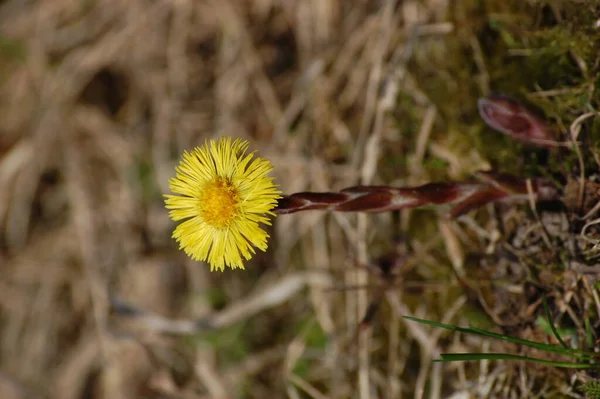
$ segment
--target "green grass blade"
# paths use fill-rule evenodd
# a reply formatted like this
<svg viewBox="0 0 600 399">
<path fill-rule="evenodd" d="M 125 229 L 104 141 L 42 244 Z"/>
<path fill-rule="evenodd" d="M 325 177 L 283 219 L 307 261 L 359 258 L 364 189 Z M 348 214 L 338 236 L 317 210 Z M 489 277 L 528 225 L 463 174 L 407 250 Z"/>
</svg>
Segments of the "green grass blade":
<svg viewBox="0 0 600 399">
<path fill-rule="evenodd" d="M 585 331 L 586 343 L 587 349 L 593 349 L 594 347 L 594 336 L 592 327 L 588 316 L 585 319 Z"/>
<path fill-rule="evenodd" d="M 548 319 L 549 325 L 553 334 L 561 345 L 562 345 L 562 347 L 566 349 L 570 349 L 560 336 L 554 324 L 554 321 L 547 302 L 547 298 L 545 294 L 543 296 L 543 304 L 547 319 Z"/>
<path fill-rule="evenodd" d="M 545 351 L 582 359 L 586 359 L 590 358 L 590 354 L 586 352 L 576 350 L 569 348 L 564 348 L 559 346 L 547 344 L 511 337 L 472 327 L 461 327 L 417 318 L 408 316 L 403 316 L 403 318 L 423 324 L 446 329 L 453 331 L 484 336 L 509 342 Z"/>
<path fill-rule="evenodd" d="M 433 361 L 438 362 L 467 361 L 492 360 L 500 360 L 523 361 L 530 362 L 564 368 L 581 369 L 589 369 L 600 368 L 600 364 L 599 364 L 564 362 L 560 362 L 524 356 L 500 353 L 455 353 L 451 354 L 441 354 L 439 359 Z"/>
</svg>

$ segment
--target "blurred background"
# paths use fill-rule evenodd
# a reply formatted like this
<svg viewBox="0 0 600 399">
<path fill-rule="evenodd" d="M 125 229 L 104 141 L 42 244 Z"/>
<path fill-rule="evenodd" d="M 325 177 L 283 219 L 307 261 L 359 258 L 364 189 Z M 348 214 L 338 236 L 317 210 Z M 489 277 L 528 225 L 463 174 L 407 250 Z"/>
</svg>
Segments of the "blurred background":
<svg viewBox="0 0 600 399">
<path fill-rule="evenodd" d="M 361 183 L 403 185 L 470 178 L 475 171 L 492 167 L 518 174 L 538 173 L 543 162 L 521 146 L 485 127 L 477 114 L 477 98 L 500 91 L 534 104 L 561 127 L 580 114 L 597 72 L 597 7 L 592 1 L 308 0 L 2 0 L 0 6 L 0 398 L 112 399 L 127 398 L 441 398 L 527 397 L 540 392 L 569 392 L 578 375 L 499 362 L 447 364 L 431 363 L 441 352 L 491 351 L 490 344 L 403 321 L 399 315 L 413 315 L 439 321 L 498 328 L 531 338 L 536 333 L 522 284 L 528 270 L 518 258 L 495 252 L 497 242 L 514 237 L 522 248 L 540 235 L 522 230 L 535 221 L 525 205 L 498 209 L 489 207 L 458 222 L 443 221 L 434 210 L 415 210 L 396 215 L 360 215 L 311 212 L 279 216 L 270 230 L 270 247 L 247 264 L 247 270 L 210 273 L 208 265 L 192 261 L 177 249 L 163 199 L 181 152 L 223 135 L 249 139 L 251 149 L 273 162 L 275 179 L 284 193 L 336 190 Z M 484 291 L 487 307 L 456 284 L 456 273 L 483 279 L 505 279 L 507 288 Z M 391 285 L 363 267 L 383 256 L 394 260 L 403 278 Z M 368 306 L 389 284 L 379 311 L 362 331 L 356 330 Z M 502 217 L 507 230 L 500 234 L 496 218 Z"/>
</svg>

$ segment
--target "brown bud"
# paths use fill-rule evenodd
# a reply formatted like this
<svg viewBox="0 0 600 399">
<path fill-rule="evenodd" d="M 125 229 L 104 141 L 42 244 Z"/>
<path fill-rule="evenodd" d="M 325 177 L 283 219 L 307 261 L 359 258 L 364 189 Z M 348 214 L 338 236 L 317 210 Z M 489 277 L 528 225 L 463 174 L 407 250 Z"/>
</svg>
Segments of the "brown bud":
<svg viewBox="0 0 600 399">
<path fill-rule="evenodd" d="M 556 138 L 556 133 L 549 127 L 547 123 L 534 113 L 521 105 L 515 100 L 505 96 L 499 95 L 495 95 L 478 99 L 478 106 L 480 115 L 487 124 L 494 129 L 502 133 L 509 135 L 516 140 L 543 147 L 553 147 L 557 145 Z"/>
</svg>

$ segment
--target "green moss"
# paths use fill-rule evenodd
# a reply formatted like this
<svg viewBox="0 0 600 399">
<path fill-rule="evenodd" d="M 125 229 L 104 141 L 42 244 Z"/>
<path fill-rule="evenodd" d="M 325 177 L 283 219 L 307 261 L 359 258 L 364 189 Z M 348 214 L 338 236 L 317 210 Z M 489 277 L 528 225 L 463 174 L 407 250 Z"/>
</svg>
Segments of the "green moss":
<svg viewBox="0 0 600 399">
<path fill-rule="evenodd" d="M 581 391 L 586 395 L 586 398 L 593 399 L 595 399 L 600 398 L 600 381 L 598 380 L 594 380 L 585 383 L 580 386 L 579 389 Z"/>
<path fill-rule="evenodd" d="M 184 347 L 194 349 L 200 347 L 210 347 L 217 351 L 221 362 L 226 365 L 235 364 L 247 357 L 249 350 L 247 340 L 243 339 L 245 331 L 249 324 L 246 323 L 238 323 L 216 331 L 209 331 L 183 338 L 182 343 Z"/>
<path fill-rule="evenodd" d="M 493 166 L 510 173 L 539 173 L 540 165 L 525 155 L 536 151 L 484 126 L 479 116 L 476 104 L 479 97 L 483 96 L 483 78 L 488 75 L 490 91 L 510 95 L 537 111 L 560 131 L 564 132 L 576 117 L 583 113 L 600 108 L 596 91 L 600 84 L 598 54 L 600 50 L 600 30 L 595 27 L 598 13 L 598 1 L 579 3 L 564 1 L 555 2 L 489 1 L 462 1 L 456 3 L 450 16 L 457 30 L 456 34 L 447 38 L 445 43 L 423 40 L 413 59 L 415 77 L 428 98 L 437 106 L 445 125 L 442 129 L 449 133 L 462 132 L 454 139 L 474 146 Z M 589 131 L 593 143 L 599 143 L 598 120 L 589 120 Z M 541 91 L 548 93 L 543 95 L 532 95 Z M 481 56 L 483 65 L 477 59 Z M 592 144 L 596 149 L 600 144 Z"/>
<path fill-rule="evenodd" d="M 10 38 L 0 34 L 0 60 L 2 63 L 9 62 L 22 62 L 26 60 L 27 50 L 25 44 L 19 41 L 14 40 Z"/>
</svg>

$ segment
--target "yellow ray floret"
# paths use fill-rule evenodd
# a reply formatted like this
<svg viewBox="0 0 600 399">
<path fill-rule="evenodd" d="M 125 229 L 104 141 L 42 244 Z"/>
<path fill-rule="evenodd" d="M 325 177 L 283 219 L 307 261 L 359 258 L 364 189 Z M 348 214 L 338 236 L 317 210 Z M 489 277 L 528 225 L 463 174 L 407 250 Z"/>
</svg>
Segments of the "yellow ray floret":
<svg viewBox="0 0 600 399">
<path fill-rule="evenodd" d="M 177 195 L 166 195 L 165 203 L 171 218 L 175 221 L 187 219 L 175 228 L 173 235 L 187 255 L 195 260 L 206 261 L 211 265 L 211 270 L 224 270 L 225 266 L 244 269 L 243 259 L 249 260 L 255 252 L 255 248 L 265 251 L 269 235 L 260 227 L 260 223 L 270 225 L 270 216 L 276 216 L 272 211 L 281 195 L 272 181 L 267 175 L 272 169 L 270 162 L 251 153 L 247 154 L 248 142 L 240 139 L 222 138 L 218 140 L 212 140 L 189 152 L 184 152 L 181 162 L 176 168 L 177 176 L 169 180 L 171 190 Z"/>
</svg>

